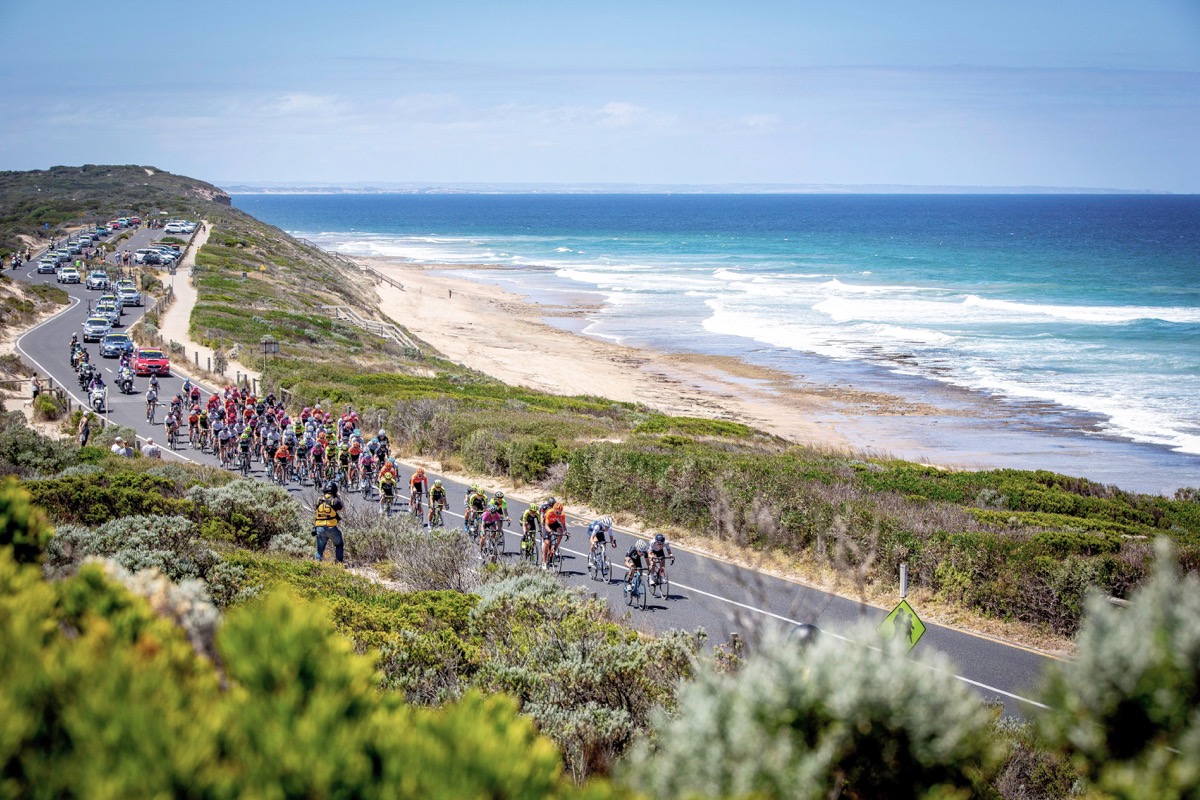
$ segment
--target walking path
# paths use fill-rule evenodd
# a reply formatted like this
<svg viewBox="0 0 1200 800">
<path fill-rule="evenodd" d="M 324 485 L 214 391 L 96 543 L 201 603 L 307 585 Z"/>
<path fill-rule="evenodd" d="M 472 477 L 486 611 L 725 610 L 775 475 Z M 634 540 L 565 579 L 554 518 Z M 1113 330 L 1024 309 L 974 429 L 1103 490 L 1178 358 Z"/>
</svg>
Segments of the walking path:
<svg viewBox="0 0 1200 800">
<path fill-rule="evenodd" d="M 196 253 L 207 241 L 212 228 L 206 219 L 181 260 L 175 276 L 162 275 L 164 281 L 169 281 L 173 288 L 174 302 L 160 315 L 159 330 L 164 342 L 176 341 L 184 345 L 187 359 L 172 359 L 172 370 L 193 377 L 198 377 L 194 365 L 197 352 L 201 366 L 208 364 L 213 355 L 213 350 L 192 340 L 189 333 L 190 318 L 197 299 L 197 292 L 190 276 L 195 263 Z M 261 373 L 234 359 L 229 359 L 226 374 L 231 384 L 236 373 L 240 372 L 252 379 L 261 379 Z"/>
</svg>

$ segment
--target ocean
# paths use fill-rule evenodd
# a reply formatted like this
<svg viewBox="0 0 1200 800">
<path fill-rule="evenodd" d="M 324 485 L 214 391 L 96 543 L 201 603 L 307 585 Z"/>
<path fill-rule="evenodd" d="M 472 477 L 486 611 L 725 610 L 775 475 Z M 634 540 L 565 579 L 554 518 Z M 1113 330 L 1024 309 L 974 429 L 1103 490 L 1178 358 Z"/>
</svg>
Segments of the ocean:
<svg viewBox="0 0 1200 800">
<path fill-rule="evenodd" d="M 236 195 L 234 205 L 286 231 L 347 255 L 402 257 L 421 262 L 478 266 L 455 272 L 542 300 L 594 295 L 600 304 L 576 332 L 658 350 L 730 355 L 794 374 L 798 382 L 818 376 L 955 406 L 966 404 L 1023 431 L 1073 438 L 1071 453 L 1086 453 L 1080 442 L 1105 443 L 1090 458 L 1107 459 L 1114 453 L 1151 458 L 1154 487 L 1200 483 L 1200 277 L 1200 196 L 1080 195 L 622 195 L 335 194 L 331 195 Z"/>
</svg>

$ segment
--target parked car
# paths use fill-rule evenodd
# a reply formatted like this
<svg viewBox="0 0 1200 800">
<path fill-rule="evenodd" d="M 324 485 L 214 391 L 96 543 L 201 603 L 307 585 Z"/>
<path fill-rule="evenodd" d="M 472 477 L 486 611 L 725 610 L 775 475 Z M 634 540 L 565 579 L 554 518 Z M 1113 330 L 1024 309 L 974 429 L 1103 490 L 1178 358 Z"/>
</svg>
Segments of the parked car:
<svg viewBox="0 0 1200 800">
<path fill-rule="evenodd" d="M 77 269 L 72 266 L 64 266 L 58 269 L 57 282 L 67 284 L 80 284 L 80 275 Z"/>
<path fill-rule="evenodd" d="M 165 234 L 183 234 L 186 232 L 183 226 L 176 224 L 168 224 L 163 228 Z"/>
<path fill-rule="evenodd" d="M 135 349 L 134 342 L 128 333 L 120 332 L 109 332 L 102 340 L 100 344 L 100 356 L 108 358 L 116 358 L 123 354 L 128 353 L 132 354 Z"/>
<path fill-rule="evenodd" d="M 89 272 L 86 281 L 86 289 L 96 289 L 105 290 L 110 287 L 110 280 L 106 272 L 102 270 L 94 270 Z"/>
<path fill-rule="evenodd" d="M 82 340 L 85 342 L 98 342 L 102 340 L 104 336 L 111 332 L 112 326 L 108 319 L 98 316 L 87 318 L 82 326 Z"/>
<path fill-rule="evenodd" d="M 132 365 L 135 375 L 149 375 L 154 374 L 166 377 L 170 373 L 169 360 L 161 349 L 137 348 L 134 352 Z"/>
</svg>

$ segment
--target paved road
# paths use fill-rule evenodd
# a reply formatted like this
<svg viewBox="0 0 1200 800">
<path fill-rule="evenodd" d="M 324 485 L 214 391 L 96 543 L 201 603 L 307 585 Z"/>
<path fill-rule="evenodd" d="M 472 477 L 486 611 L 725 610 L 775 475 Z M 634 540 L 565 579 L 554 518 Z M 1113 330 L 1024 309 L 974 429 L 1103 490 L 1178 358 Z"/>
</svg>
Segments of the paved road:
<svg viewBox="0 0 1200 800">
<path fill-rule="evenodd" d="M 618 565 L 635 534 L 617 530 L 618 548 L 609 552 L 614 563 L 613 580 L 607 585 L 590 579 L 587 574 L 585 519 L 571 518 L 571 539 L 565 543 L 564 580 L 571 585 L 580 585 L 606 599 L 617 614 L 629 613 L 635 626 L 651 631 L 705 628 L 712 643 L 725 642 L 731 632 L 748 633 L 771 622 L 786 626 L 816 624 L 824 634 L 841 638 L 856 623 L 864 619 L 877 624 L 887 611 L 675 547 L 676 562 L 671 569 L 671 592 L 668 600 L 651 600 L 648 610 L 628 610 L 620 587 L 625 568 Z M 948 628 L 930 624 L 916 651 L 938 650 L 950 656 L 959 667 L 954 677 L 976 688 L 982 696 L 1004 702 L 1008 714 L 1023 715 L 1036 703 L 1028 699 L 1028 691 L 1050 659 L 1034 651 Z M 81 286 L 68 286 L 72 307 L 17 340 L 18 350 L 44 372 L 73 391 L 76 404 L 83 400 L 67 359 L 70 333 L 80 330 L 90 293 Z M 145 418 L 145 379 L 137 379 L 136 393 L 127 397 L 111 390 L 111 420 L 136 429 L 141 439 L 151 435 L 161 444 L 165 439 L 161 427 L 152 430 Z M 451 502 L 448 524 L 461 524 L 460 510 L 466 487 L 444 478 Z M 212 464 L 212 456 L 186 449 L 165 457 Z M 125 246 L 133 250 L 159 235 L 159 231 L 138 231 Z M 160 397 L 171 398 L 183 381 L 177 377 L 163 379 Z M 315 489 L 292 486 L 290 490 L 311 507 Z M 518 550 L 519 535 L 510 531 L 505 542 L 510 553 Z M 514 524 L 526 505 L 515 500 L 509 504 Z M 127 326 L 140 317 L 143 309 L 130 309 L 124 320 Z M 112 373 L 115 362 L 97 358 Z M 406 485 L 410 472 L 406 469 L 400 485 Z M 54 278 L 29 274 L 31 280 Z M 31 272 L 27 265 L 19 271 L 22 276 Z M 263 477 L 258 468 L 253 475 Z"/>
</svg>

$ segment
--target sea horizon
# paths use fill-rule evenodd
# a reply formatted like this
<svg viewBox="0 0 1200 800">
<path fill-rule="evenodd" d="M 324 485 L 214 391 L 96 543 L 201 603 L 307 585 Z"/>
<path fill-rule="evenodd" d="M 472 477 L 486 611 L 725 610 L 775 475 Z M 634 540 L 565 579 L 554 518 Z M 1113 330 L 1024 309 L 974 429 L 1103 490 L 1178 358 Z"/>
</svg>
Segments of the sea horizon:
<svg viewBox="0 0 1200 800">
<path fill-rule="evenodd" d="M 860 441 L 862 446 L 908 457 L 948 449 L 974 464 L 1049 469 L 1155 492 L 1195 483 L 1200 461 L 1200 372 L 1194 354 L 1200 350 L 1200 199 L 1177 195 L 512 195 L 236 195 L 234 205 L 332 251 L 455 266 L 455 273 L 539 300 L 589 293 L 597 307 L 569 329 L 576 333 L 648 349 L 732 356 L 793 375 L 797 382 L 839 381 L 937 404 L 951 416 L 976 418 L 972 447 L 946 441 L 947 434 L 910 420 L 874 419 L 874 430 L 903 445 Z"/>
</svg>

